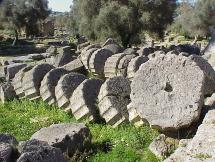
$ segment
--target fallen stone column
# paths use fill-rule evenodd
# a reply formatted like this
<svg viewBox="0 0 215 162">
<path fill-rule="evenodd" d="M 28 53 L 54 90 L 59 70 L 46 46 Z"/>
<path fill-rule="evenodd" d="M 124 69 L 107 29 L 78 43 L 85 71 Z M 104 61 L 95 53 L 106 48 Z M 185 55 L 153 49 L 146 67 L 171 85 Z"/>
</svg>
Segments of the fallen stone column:
<svg viewBox="0 0 215 162">
<path fill-rule="evenodd" d="M 55 92 L 55 88 L 60 78 L 64 75 L 70 72 L 68 72 L 68 71 L 62 68 L 55 68 L 57 69 L 53 69 L 47 73 L 41 83 L 40 91 L 40 95 L 43 100 L 44 101 L 48 102 L 49 105 L 55 104 L 56 102 Z"/>
<path fill-rule="evenodd" d="M 123 123 L 127 123 L 128 121 L 128 117 L 127 106 L 130 102 L 129 98 L 130 92 L 130 84 L 129 80 L 123 77 L 114 77 L 107 80 L 106 81 L 101 87 L 100 92 L 98 97 L 99 103 L 98 105 L 101 117 L 105 119 L 106 122 L 114 127 L 115 127 Z"/>
<path fill-rule="evenodd" d="M 84 75 L 72 72 L 68 74 L 67 74 L 62 77 L 61 78 L 58 82 L 56 87 L 55 88 L 55 94 L 57 102 L 57 105 L 61 108 L 65 109 L 66 111 L 70 110 L 69 105 L 70 105 L 70 101 L 69 100 L 73 93 L 76 88 L 86 79 L 87 79 Z"/>
<path fill-rule="evenodd" d="M 25 93 L 25 96 L 31 100 L 34 100 L 40 98 L 40 89 L 41 83 L 44 77 L 48 72 L 54 68 L 55 67 L 49 64 L 41 64 L 34 67 L 29 71 L 26 72 L 23 78 L 23 82 L 22 83 L 23 89 Z"/>
<path fill-rule="evenodd" d="M 189 57 L 173 55 L 162 55 L 150 60 L 142 65 L 136 74 L 131 85 L 131 97 L 132 105 L 136 108 L 138 113 L 143 120 L 147 120 L 151 126 L 165 132 L 173 132 L 183 128 L 187 128 L 193 123 L 199 120 L 200 115 L 204 100 L 205 91 L 207 88 L 206 79 L 207 81 L 207 74 L 204 69 L 200 67 L 193 57 L 196 56 Z"/>
<path fill-rule="evenodd" d="M 25 94 L 23 88 L 23 78 L 26 72 L 30 71 L 33 67 L 34 66 L 28 66 L 22 69 L 17 73 L 12 81 L 13 86 L 17 96 L 20 98 L 18 99 L 21 99 L 25 97 Z"/>
<path fill-rule="evenodd" d="M 87 119 L 90 121 L 97 121 L 99 118 L 99 114 L 97 104 L 97 99 L 101 85 L 102 85 L 102 80 L 96 79 L 88 79 L 84 81 L 74 90 L 72 97 L 70 99 L 70 106 L 69 106 L 72 113 L 77 120 Z"/>
</svg>

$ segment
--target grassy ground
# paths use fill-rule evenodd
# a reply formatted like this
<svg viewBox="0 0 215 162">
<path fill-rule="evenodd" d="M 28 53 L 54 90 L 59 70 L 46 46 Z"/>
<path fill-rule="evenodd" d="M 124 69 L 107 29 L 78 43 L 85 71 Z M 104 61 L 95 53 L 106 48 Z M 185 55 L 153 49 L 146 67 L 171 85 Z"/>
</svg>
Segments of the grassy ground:
<svg viewBox="0 0 215 162">
<path fill-rule="evenodd" d="M 153 154 L 147 149 L 150 142 L 159 134 L 146 126 L 138 128 L 131 125 L 124 125 L 114 129 L 110 126 L 102 124 L 92 124 L 86 123 L 90 129 L 93 137 L 93 142 L 92 155 L 88 159 L 88 161 L 93 162 L 158 162 L 159 160 L 155 158 Z M 26 140 L 30 138 L 32 134 L 39 130 L 40 128 L 48 126 L 55 123 L 72 122 L 76 122 L 74 118 L 71 117 L 61 110 L 55 107 L 49 107 L 46 103 L 42 102 L 18 101 L 12 101 L 14 102 L 9 102 L 4 105 L 0 104 L 0 133 L 6 133 L 14 135 L 19 141 Z"/>
</svg>

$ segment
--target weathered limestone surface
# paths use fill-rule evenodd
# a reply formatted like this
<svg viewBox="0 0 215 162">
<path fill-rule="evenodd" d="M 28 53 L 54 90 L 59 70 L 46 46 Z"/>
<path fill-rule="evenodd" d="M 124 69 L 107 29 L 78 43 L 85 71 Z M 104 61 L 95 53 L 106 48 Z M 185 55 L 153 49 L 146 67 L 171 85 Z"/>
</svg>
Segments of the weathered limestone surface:
<svg viewBox="0 0 215 162">
<path fill-rule="evenodd" d="M 63 48 L 59 49 L 59 53 L 56 57 L 55 61 L 55 65 L 56 67 L 60 67 L 72 61 L 76 58 L 75 56 L 75 52 L 73 49 L 72 51 L 70 46 L 65 46 L 67 47 L 61 47 Z"/>
<path fill-rule="evenodd" d="M 44 141 L 48 143 L 50 145 L 57 148 L 60 148 L 62 152 L 68 154 L 69 157 L 73 157 L 75 154 L 76 153 L 81 153 L 90 143 L 91 145 L 91 135 L 90 131 L 84 124 L 80 123 L 74 124 L 68 123 L 70 124 L 58 124 L 52 125 L 49 127 L 43 128 L 39 130 L 39 131 L 32 135 L 31 139 L 35 139 L 40 141 Z"/>
<path fill-rule="evenodd" d="M 25 74 L 23 78 L 22 85 L 26 97 L 32 100 L 40 98 L 40 90 L 41 82 L 46 74 L 51 70 L 55 67 L 54 66 L 47 64 L 41 64 L 34 67 L 29 71 L 25 72 Z"/>
<path fill-rule="evenodd" d="M 68 72 L 68 71 L 63 68 L 55 68 L 57 69 L 53 69 L 46 74 L 41 83 L 40 91 L 40 95 L 43 100 L 44 101 L 48 102 L 49 105 L 55 104 L 56 102 L 55 92 L 55 88 L 60 78 L 64 75 L 70 72 Z"/>
<path fill-rule="evenodd" d="M 128 79 L 123 77 L 114 77 L 107 80 L 106 81 L 101 87 L 100 92 L 98 97 L 99 103 L 99 109 L 101 117 L 103 117 L 107 123 L 115 127 L 121 124 L 122 123 L 128 122 L 128 118 L 129 118 L 127 109 L 127 105 L 130 103 L 129 97 L 131 89 L 130 88 L 130 83 Z"/>
<path fill-rule="evenodd" d="M 127 72 L 128 66 L 131 60 L 137 56 L 135 55 L 125 55 L 119 62 L 117 69 L 117 76 L 122 76 L 127 77 Z"/>
<path fill-rule="evenodd" d="M 17 73 L 12 81 L 13 86 L 17 96 L 21 99 L 21 98 L 25 97 L 25 94 L 23 88 L 23 78 L 26 72 L 30 71 L 33 67 L 34 66 L 29 65 L 31 66 L 28 66 L 22 69 Z"/>
<path fill-rule="evenodd" d="M 90 57 L 92 56 L 93 52 L 94 52 L 100 48 L 92 48 L 85 51 L 82 51 L 81 56 L 81 60 L 83 63 L 86 69 L 89 69 L 89 65 Z"/>
<path fill-rule="evenodd" d="M 58 82 L 56 87 L 55 88 L 55 94 L 57 101 L 57 103 L 60 108 L 64 108 L 66 110 L 68 109 L 69 111 L 68 105 L 69 107 L 70 102 L 69 100 L 73 93 L 76 88 L 86 79 L 87 79 L 84 75 L 72 72 L 68 74 L 67 74 L 62 77 L 61 78 Z"/>
<path fill-rule="evenodd" d="M 59 148 L 57 148 L 50 146 L 47 142 L 41 141 L 39 141 L 35 139 L 25 142 L 21 147 L 22 147 L 21 151 L 21 155 L 18 159 L 17 162 L 67 162 L 67 159 L 66 161 L 62 152 Z"/>
<path fill-rule="evenodd" d="M 188 127 L 194 122 L 198 120 L 200 115 L 204 99 L 204 90 L 206 87 L 205 83 L 206 79 L 204 72 L 193 59 L 182 56 L 170 55 L 160 56 L 148 61 L 142 65 L 136 74 L 131 85 L 132 92 L 131 93 L 131 99 L 133 106 L 137 108 L 138 113 L 142 119 L 147 120 L 151 126 L 164 131 L 174 131 L 184 127 Z"/>
<path fill-rule="evenodd" d="M 91 71 L 99 75 L 103 76 L 104 74 L 104 68 L 106 60 L 114 54 L 109 50 L 105 49 L 99 49 L 94 52 L 93 53 L 90 58 L 89 65 L 89 67 L 90 71 Z"/>
<path fill-rule="evenodd" d="M 140 65 L 148 61 L 149 60 L 148 57 L 140 56 L 133 58 L 129 63 L 127 69 L 127 77 L 131 80 L 132 80 L 136 72 L 139 69 Z"/>
<path fill-rule="evenodd" d="M 113 56 L 109 57 L 105 63 L 104 70 L 104 74 L 106 78 L 108 78 L 113 77 L 117 75 L 118 67 L 119 63 L 122 58 L 126 56 L 124 53 L 118 53 L 120 54 L 111 55 Z"/>
<path fill-rule="evenodd" d="M 14 100 L 12 99 L 16 98 L 16 93 L 15 93 L 13 85 L 9 82 L 5 82 L 7 83 L 2 83 L 0 86 L 0 99 L 2 103 L 5 103 L 5 101 Z"/>
<path fill-rule="evenodd" d="M 5 71 L 5 75 L 8 81 L 9 80 L 10 80 L 14 78 L 16 73 L 20 72 L 18 71 L 27 66 L 27 64 L 19 63 L 14 63 L 16 64 L 7 65 L 4 70 Z"/>
<path fill-rule="evenodd" d="M 97 109 L 97 99 L 101 85 L 102 85 L 102 80 L 96 79 L 88 79 L 84 81 L 74 90 L 72 97 L 70 99 L 70 106 L 69 106 L 72 113 L 77 120 L 84 119 L 92 120 L 96 121 L 98 118 L 99 113 Z"/>
<path fill-rule="evenodd" d="M 165 162 L 211 162 L 215 161 L 215 114 L 215 110 L 210 110 L 206 116 L 203 122 L 199 127 L 196 134 L 193 139 L 190 140 L 187 144 L 180 147 L 167 159 L 166 158 Z"/>
</svg>

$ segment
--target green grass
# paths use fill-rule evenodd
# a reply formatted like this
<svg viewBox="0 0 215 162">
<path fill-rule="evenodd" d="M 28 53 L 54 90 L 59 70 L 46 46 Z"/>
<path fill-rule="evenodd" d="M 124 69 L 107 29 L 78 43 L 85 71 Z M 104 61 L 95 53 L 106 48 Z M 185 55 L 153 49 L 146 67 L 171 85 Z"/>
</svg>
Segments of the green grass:
<svg viewBox="0 0 215 162">
<path fill-rule="evenodd" d="M 123 125 L 113 129 L 110 125 L 86 123 L 90 129 L 93 137 L 93 142 L 92 151 L 88 161 L 93 162 L 159 162 L 152 153 L 147 149 L 152 140 L 159 134 L 147 126 L 137 128 L 132 125 Z M 26 100 L 22 101 L 17 101 L 9 102 L 4 105 L 0 103 L 0 133 L 6 133 L 14 135 L 19 141 L 28 140 L 31 136 L 34 133 L 43 127 L 46 127 L 52 124 L 61 123 L 76 122 L 74 118 L 68 115 L 63 111 L 56 107 L 49 106 L 45 103 L 41 101 L 37 102 L 32 102 Z"/>
</svg>

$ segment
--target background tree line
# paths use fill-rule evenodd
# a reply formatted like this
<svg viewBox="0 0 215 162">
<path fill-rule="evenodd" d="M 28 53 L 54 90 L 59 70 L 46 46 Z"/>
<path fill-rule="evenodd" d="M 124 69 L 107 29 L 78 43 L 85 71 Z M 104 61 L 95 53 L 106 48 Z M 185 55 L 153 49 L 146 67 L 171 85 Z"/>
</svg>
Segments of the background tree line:
<svg viewBox="0 0 215 162">
<path fill-rule="evenodd" d="M 67 25 L 72 33 L 75 34 L 79 33 L 86 36 L 92 40 L 104 40 L 109 37 L 117 38 L 125 47 L 131 44 L 139 44 L 144 33 L 148 34 L 154 38 L 158 39 L 162 39 L 168 26 L 170 26 L 171 31 L 193 38 L 196 37 L 196 41 L 200 37 L 211 36 L 212 32 L 211 32 L 215 25 L 215 0 L 184 0 L 180 1 L 174 0 L 105 0 L 73 0 L 73 5 L 71 9 L 69 20 Z"/>
<path fill-rule="evenodd" d="M 27 38 L 28 37 L 32 35 L 37 35 L 39 32 L 39 26 L 42 20 L 43 20 L 49 16 L 50 11 L 48 7 L 48 1 L 46 0 L 0 0 L 0 20 L 1 24 L 4 28 L 13 30 L 16 38 L 14 42 L 15 43 L 18 38 L 18 34 L 20 30 L 24 30 L 26 34 Z"/>
<path fill-rule="evenodd" d="M 56 17 L 56 26 L 60 28 L 66 28 L 74 35 L 78 34 L 86 36 L 89 40 L 96 41 L 103 41 L 110 37 L 117 39 L 125 47 L 134 44 L 139 44 L 146 33 L 155 39 L 163 39 L 165 31 L 167 31 L 167 27 L 172 31 L 192 38 L 196 37 L 196 40 L 201 37 L 211 37 L 214 30 L 215 22 L 215 0 L 183 0 L 179 2 L 178 0 L 73 0 L 70 13 Z M 0 26 L 4 26 L 4 28 L 14 30 L 17 39 L 20 30 L 25 30 L 26 36 L 35 35 L 39 32 L 39 25 L 51 12 L 48 7 L 48 0 L 0 0 Z"/>
</svg>

